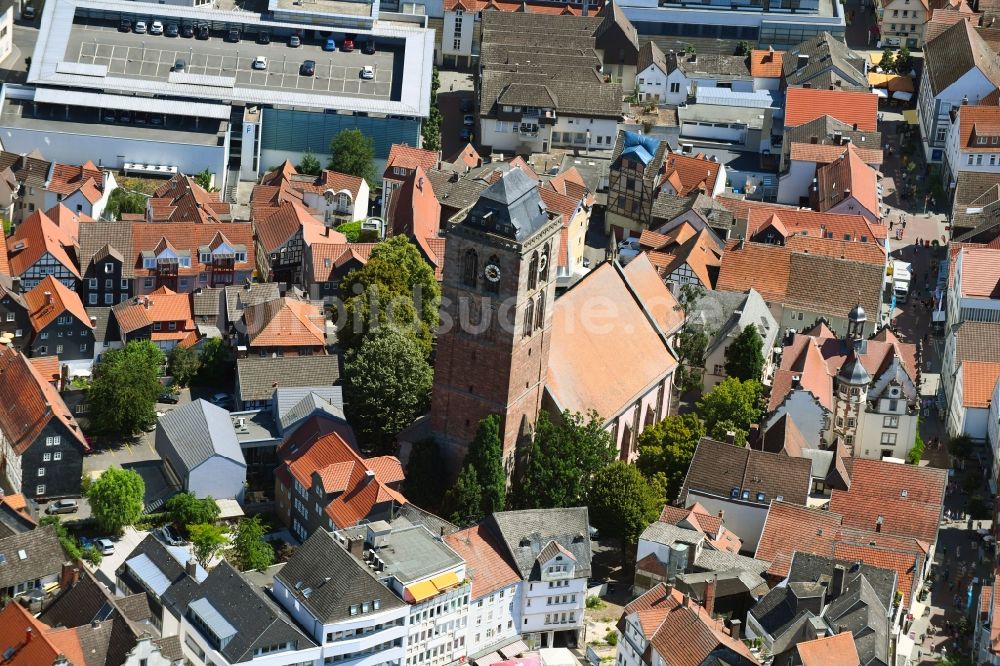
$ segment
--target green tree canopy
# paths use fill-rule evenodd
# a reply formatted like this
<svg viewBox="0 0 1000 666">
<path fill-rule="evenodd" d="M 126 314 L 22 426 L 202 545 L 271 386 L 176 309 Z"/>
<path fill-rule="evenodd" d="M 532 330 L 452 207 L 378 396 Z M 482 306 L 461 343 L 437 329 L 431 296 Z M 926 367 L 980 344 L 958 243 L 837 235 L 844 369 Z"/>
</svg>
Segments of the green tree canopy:
<svg viewBox="0 0 1000 666">
<path fill-rule="evenodd" d="M 258 570 L 263 571 L 273 564 L 275 560 L 275 553 L 272 545 L 263 539 L 266 532 L 265 527 L 260 515 L 256 515 L 251 517 L 240 519 L 231 534 L 231 546 L 228 551 L 228 557 L 240 571 Z"/>
<path fill-rule="evenodd" d="M 197 382 L 202 385 L 212 386 L 231 385 L 233 375 L 235 371 L 235 361 L 229 347 L 219 338 L 208 339 L 203 345 L 199 357 L 199 367 L 197 377 Z"/>
<path fill-rule="evenodd" d="M 330 151 L 331 155 L 328 166 L 330 170 L 345 174 L 363 178 L 371 185 L 375 183 L 375 176 L 374 159 L 375 155 L 373 139 L 365 135 L 358 128 L 344 129 L 331 140 Z"/>
<path fill-rule="evenodd" d="M 659 499 L 639 470 L 625 462 L 618 460 L 598 471 L 594 476 L 587 504 L 591 523 L 604 535 L 619 538 L 622 542 L 623 554 L 627 546 L 634 545 L 645 528 L 657 518 L 661 508 Z"/>
<path fill-rule="evenodd" d="M 203 567 L 207 568 L 212 559 L 220 552 L 227 542 L 224 530 L 213 524 L 193 524 L 187 526 L 195 558 Z"/>
<path fill-rule="evenodd" d="M 92 383 L 88 393 L 89 413 L 92 429 L 102 434 L 129 436 L 155 424 L 155 402 L 164 388 L 157 379 L 164 360 L 162 351 L 150 340 L 129 341 L 123 348 L 107 350 L 102 355 L 100 362 L 95 366 Z"/>
<path fill-rule="evenodd" d="M 403 488 L 403 493 L 407 500 L 420 507 L 435 512 L 441 505 L 442 498 L 441 478 L 445 463 L 438 444 L 432 437 L 413 444 L 409 456 Z"/>
<path fill-rule="evenodd" d="M 898 51 L 895 57 L 894 63 L 896 72 L 902 75 L 908 75 L 912 68 L 912 63 L 910 51 L 904 43 Z"/>
<path fill-rule="evenodd" d="M 730 376 L 719 384 L 709 393 L 701 397 L 697 404 L 697 411 L 705 423 L 706 430 L 714 437 L 718 437 L 718 425 L 723 422 L 731 429 L 742 432 L 744 437 L 749 431 L 752 425 L 758 422 L 762 414 L 761 403 L 763 388 L 759 381 L 753 380 L 741 381 Z"/>
<path fill-rule="evenodd" d="M 725 351 L 725 369 L 727 376 L 736 378 L 742 381 L 749 380 L 760 381 L 765 363 L 763 352 L 763 341 L 754 324 L 748 324 L 737 336 Z"/>
<path fill-rule="evenodd" d="M 127 189 L 122 186 L 113 190 L 109 196 L 103 215 L 106 219 L 119 220 L 123 214 L 145 214 L 148 197 L 144 194 Z"/>
<path fill-rule="evenodd" d="M 392 326 L 383 326 L 372 332 L 357 349 L 347 350 L 344 364 L 345 368 L 344 392 L 347 416 L 357 432 L 361 440 L 381 453 L 394 453 L 396 448 L 396 436 L 429 407 L 433 373 L 420 347 L 408 332 Z"/>
<path fill-rule="evenodd" d="M 678 496 L 689 465 L 699 441 L 705 434 L 705 429 L 699 418 L 694 414 L 688 414 L 669 416 L 652 427 L 646 429 L 639 435 L 638 442 L 639 456 L 636 467 L 650 480 L 657 474 L 663 474 L 663 495 L 667 502 Z"/>
<path fill-rule="evenodd" d="M 891 73 L 895 71 L 896 69 L 895 57 L 891 48 L 887 47 L 883 51 L 881 58 L 878 65 L 884 72 Z"/>
<path fill-rule="evenodd" d="M 319 159 L 310 151 L 306 151 L 302 156 L 301 162 L 297 167 L 297 171 L 302 174 L 318 176 L 322 171 L 322 165 Z"/>
<path fill-rule="evenodd" d="M 173 496 L 165 503 L 164 508 L 169 513 L 173 523 L 183 530 L 190 524 L 214 524 L 218 519 L 221 512 L 217 503 L 211 496 L 201 499 L 189 492 L 182 492 Z"/>
<path fill-rule="evenodd" d="M 206 167 L 203 171 L 192 177 L 198 185 L 207 191 L 218 191 L 218 188 L 213 187 L 213 180 L 214 174 Z"/>
<path fill-rule="evenodd" d="M 554 421 L 543 410 L 539 415 L 534 436 L 519 493 L 520 508 L 551 508 L 576 506 L 586 503 L 593 475 L 615 459 L 615 450 L 610 434 L 603 429 L 600 417 L 594 411 L 586 416 L 564 412 L 558 421 Z"/>
<path fill-rule="evenodd" d="M 345 349 L 356 347 L 370 331 L 382 325 L 393 324 L 411 329 L 428 356 L 431 348 L 432 332 L 438 326 L 441 292 L 433 271 L 414 244 L 406 236 L 396 235 L 375 246 L 366 265 L 349 273 L 341 283 L 341 290 L 347 299 L 343 324 L 338 321 L 338 339 Z"/>
<path fill-rule="evenodd" d="M 465 465 L 462 469 L 453 486 L 446 492 L 443 502 L 443 508 L 450 521 L 460 526 L 472 525 L 484 516 L 481 508 L 483 503 L 482 488 L 478 481 L 475 468 L 470 465 Z"/>
<path fill-rule="evenodd" d="M 470 445 L 463 464 L 472 467 L 476 472 L 476 477 L 481 488 L 482 497 L 481 516 L 488 516 L 495 512 L 504 511 L 506 496 L 506 473 L 504 466 L 500 433 L 500 418 L 496 415 L 490 415 L 480 422 L 475 438 Z"/>
<path fill-rule="evenodd" d="M 743 40 L 739 42 L 737 47 L 736 54 L 738 56 L 750 56 L 752 53 L 753 47 L 749 41 Z"/>
<path fill-rule="evenodd" d="M 191 347 L 187 347 L 175 346 L 171 351 L 168 357 L 168 365 L 167 372 L 174 380 L 178 385 L 184 387 L 189 385 L 193 381 L 199 370 L 200 366 L 200 358 L 198 353 Z"/>
<path fill-rule="evenodd" d="M 142 478 L 137 472 L 116 467 L 111 467 L 103 472 L 100 477 L 89 485 L 86 492 L 93 516 L 102 530 L 119 535 L 124 527 L 136 523 L 143 514 L 145 486 Z"/>
</svg>

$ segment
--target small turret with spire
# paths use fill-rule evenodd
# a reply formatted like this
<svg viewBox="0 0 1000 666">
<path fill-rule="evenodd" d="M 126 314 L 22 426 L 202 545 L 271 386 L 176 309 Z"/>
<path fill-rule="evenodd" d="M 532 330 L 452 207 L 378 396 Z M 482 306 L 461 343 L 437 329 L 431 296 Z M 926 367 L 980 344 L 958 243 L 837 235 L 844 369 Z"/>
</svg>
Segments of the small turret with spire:
<svg viewBox="0 0 1000 666">
<path fill-rule="evenodd" d="M 610 263 L 616 261 L 618 257 L 618 247 L 615 234 L 612 232 L 609 236 L 608 243 L 606 250 L 605 261 Z"/>
</svg>

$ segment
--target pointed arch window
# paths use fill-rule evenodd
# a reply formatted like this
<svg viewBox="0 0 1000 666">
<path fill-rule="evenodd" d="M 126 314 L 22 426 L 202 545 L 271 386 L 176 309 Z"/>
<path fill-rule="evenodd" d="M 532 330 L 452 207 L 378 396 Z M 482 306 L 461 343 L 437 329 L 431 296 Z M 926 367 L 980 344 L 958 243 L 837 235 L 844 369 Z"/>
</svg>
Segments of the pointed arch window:
<svg viewBox="0 0 1000 666">
<path fill-rule="evenodd" d="M 546 244 L 543 250 L 540 261 L 539 272 L 539 277 L 542 284 L 548 281 L 550 261 L 550 245 Z"/>
<path fill-rule="evenodd" d="M 524 318 L 524 336 L 530 336 L 533 330 L 534 318 L 534 301 L 528 299 L 526 306 Z"/>
<path fill-rule="evenodd" d="M 529 263 L 528 274 L 528 289 L 532 290 L 537 287 L 539 266 L 539 255 L 537 251 L 533 252 L 533 253 Z"/>
<path fill-rule="evenodd" d="M 475 288 L 477 283 L 478 263 L 478 253 L 473 249 L 468 249 L 465 253 L 463 259 L 463 283 L 468 286 Z"/>
<path fill-rule="evenodd" d="M 535 328 L 540 329 L 544 327 L 545 307 L 545 294 L 543 293 L 539 295 L 536 311 L 536 319 Z"/>
</svg>

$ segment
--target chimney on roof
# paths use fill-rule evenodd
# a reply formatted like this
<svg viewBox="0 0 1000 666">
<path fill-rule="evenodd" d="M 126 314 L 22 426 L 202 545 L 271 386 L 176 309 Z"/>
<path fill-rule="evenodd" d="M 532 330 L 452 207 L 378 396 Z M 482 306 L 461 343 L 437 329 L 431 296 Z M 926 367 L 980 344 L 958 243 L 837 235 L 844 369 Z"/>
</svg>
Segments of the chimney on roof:
<svg viewBox="0 0 1000 666">
<path fill-rule="evenodd" d="M 357 558 L 362 559 L 364 555 L 364 537 L 360 537 L 356 538 L 348 539 L 347 548 L 348 552 Z"/>
<path fill-rule="evenodd" d="M 797 60 L 797 70 L 800 70 L 808 66 L 810 57 L 808 54 L 803 54 L 799 53 Z"/>
<path fill-rule="evenodd" d="M 186 573 L 190 578 L 195 578 L 197 570 L 197 563 L 195 559 L 191 558 L 186 561 L 185 568 Z"/>
<path fill-rule="evenodd" d="M 707 581 L 704 594 L 704 607 L 710 617 L 713 615 L 717 581 L 717 576 L 713 576 L 711 580 Z"/>
<path fill-rule="evenodd" d="M 144 296 L 143 299 L 143 304 L 144 308 L 148 310 L 150 308 L 151 302 L 150 298 L 148 296 Z"/>
<path fill-rule="evenodd" d="M 876 520 L 875 529 L 876 533 L 881 533 L 884 520 L 883 514 L 879 514 Z"/>
<path fill-rule="evenodd" d="M 90 320 L 92 326 L 96 326 L 97 322 L 97 318 L 91 315 Z"/>
<path fill-rule="evenodd" d="M 968 99 L 968 95 L 964 95 L 961 102 L 961 105 L 968 105 L 969 100 Z"/>
<path fill-rule="evenodd" d="M 79 569 L 71 562 L 63 562 L 60 577 L 60 587 L 64 590 L 68 589 L 77 583 L 79 579 Z"/>
<path fill-rule="evenodd" d="M 717 516 L 720 520 L 720 521 L 724 520 L 725 515 L 725 511 L 721 509 L 717 512 Z"/>
<path fill-rule="evenodd" d="M 21 293 L 21 277 L 11 277 L 11 290 L 15 293 Z"/>
<path fill-rule="evenodd" d="M 375 476 L 376 476 L 374 471 L 370 469 L 369 469 L 365 471 L 366 484 L 367 483 L 375 480 Z"/>
<path fill-rule="evenodd" d="M 25 642 L 26 644 L 31 642 L 33 637 L 33 626 L 28 626 L 25 631 Z"/>
<path fill-rule="evenodd" d="M 52 302 L 52 292 L 48 291 L 44 291 L 45 304 L 49 306 Z"/>
<path fill-rule="evenodd" d="M 793 375 L 791 379 L 791 387 L 794 389 L 800 388 L 801 384 L 801 375 Z"/>
<path fill-rule="evenodd" d="M 682 598 L 682 603 L 683 607 L 689 607 L 690 605 L 690 597 L 689 595 L 685 593 Z"/>
<path fill-rule="evenodd" d="M 838 563 L 834 568 L 830 586 L 831 599 L 835 599 L 844 593 L 846 570 L 844 566 Z"/>
<path fill-rule="evenodd" d="M 737 640 L 741 640 L 742 630 L 741 632 L 742 624 L 739 619 L 733 619 L 730 623 L 730 636 Z"/>
<path fill-rule="evenodd" d="M 744 248 L 745 242 L 743 235 L 739 235 L 736 247 L 736 249 L 741 250 Z"/>
<path fill-rule="evenodd" d="M 735 431 L 729 430 L 725 433 L 725 442 L 731 445 L 735 445 L 735 439 L 736 435 Z"/>
</svg>

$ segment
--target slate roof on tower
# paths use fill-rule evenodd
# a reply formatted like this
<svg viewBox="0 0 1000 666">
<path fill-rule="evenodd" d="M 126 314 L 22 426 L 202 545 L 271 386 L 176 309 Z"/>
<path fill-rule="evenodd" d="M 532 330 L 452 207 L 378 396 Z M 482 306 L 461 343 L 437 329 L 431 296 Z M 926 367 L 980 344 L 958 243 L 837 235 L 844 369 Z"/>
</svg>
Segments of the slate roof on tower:
<svg viewBox="0 0 1000 666">
<path fill-rule="evenodd" d="M 495 182 L 480 193 L 479 198 L 470 211 L 463 224 L 473 227 L 479 227 L 493 233 L 519 241 L 525 241 L 546 225 L 549 220 L 548 211 L 541 199 L 536 182 L 520 169 L 510 169 Z"/>
</svg>

